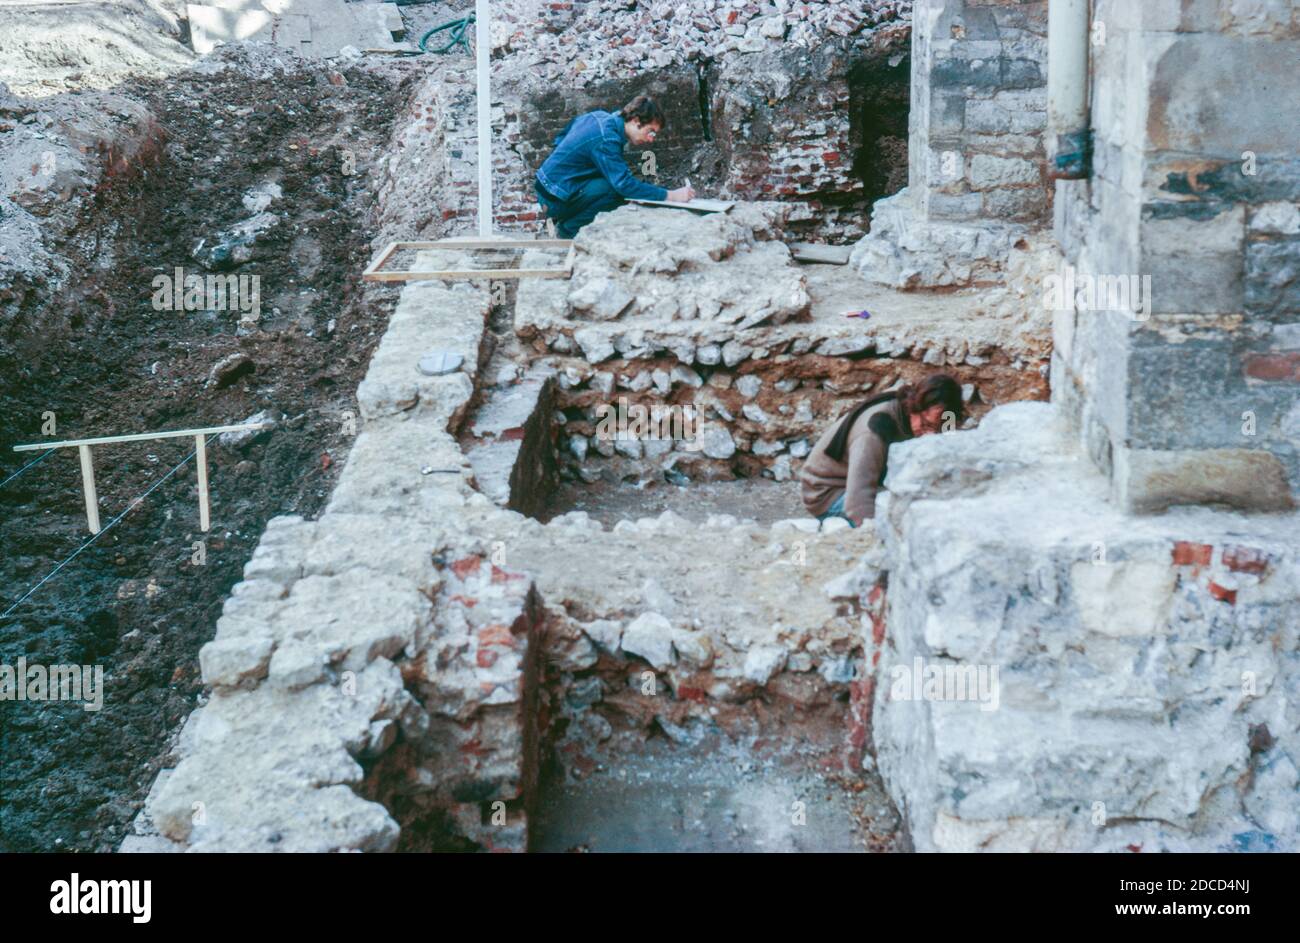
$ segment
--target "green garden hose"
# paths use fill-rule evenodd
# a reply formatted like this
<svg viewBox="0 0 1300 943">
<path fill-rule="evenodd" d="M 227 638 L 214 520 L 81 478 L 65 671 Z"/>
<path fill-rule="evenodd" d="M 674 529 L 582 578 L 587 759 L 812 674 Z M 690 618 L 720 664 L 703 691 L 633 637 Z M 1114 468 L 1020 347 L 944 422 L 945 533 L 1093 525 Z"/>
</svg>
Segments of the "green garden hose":
<svg viewBox="0 0 1300 943">
<path fill-rule="evenodd" d="M 467 16 L 441 25 L 428 30 L 421 38 L 418 45 L 422 52 L 430 52 L 440 54 L 449 52 L 458 46 L 463 46 L 467 53 L 472 52 L 467 35 L 468 27 L 475 22 L 475 15 L 471 13 Z M 425 44 L 435 34 L 446 30 L 450 30 L 450 39 L 448 43 L 440 48 L 430 49 Z"/>
</svg>

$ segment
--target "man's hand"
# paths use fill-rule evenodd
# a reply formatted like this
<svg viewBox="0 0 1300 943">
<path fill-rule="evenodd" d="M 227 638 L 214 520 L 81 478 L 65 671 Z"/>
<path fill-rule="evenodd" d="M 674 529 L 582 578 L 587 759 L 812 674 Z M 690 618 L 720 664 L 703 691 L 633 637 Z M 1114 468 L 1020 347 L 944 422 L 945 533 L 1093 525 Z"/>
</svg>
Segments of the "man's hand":
<svg viewBox="0 0 1300 943">
<path fill-rule="evenodd" d="M 696 194 L 693 188 L 685 185 L 684 187 L 668 191 L 667 200 L 674 202 L 688 202 L 694 199 Z"/>
</svg>

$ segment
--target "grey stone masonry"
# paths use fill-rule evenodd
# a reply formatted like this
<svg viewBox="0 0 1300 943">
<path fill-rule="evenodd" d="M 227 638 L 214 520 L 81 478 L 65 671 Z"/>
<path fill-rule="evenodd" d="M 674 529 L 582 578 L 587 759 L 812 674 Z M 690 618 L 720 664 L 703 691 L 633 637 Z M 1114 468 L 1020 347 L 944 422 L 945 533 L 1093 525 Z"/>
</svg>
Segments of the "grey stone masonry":
<svg viewBox="0 0 1300 943">
<path fill-rule="evenodd" d="M 1042 0 L 920 0 L 914 6 L 908 182 L 906 189 L 874 204 L 870 233 L 856 246 L 850 263 L 867 279 L 901 289 L 943 288 L 995 283 L 1024 230 L 1044 224 L 1051 210 L 1043 140 L 1046 127 L 1046 2 Z"/>
<path fill-rule="evenodd" d="M 995 219 L 1032 222 L 1042 219 L 1049 205 L 1045 183 L 1043 137 L 1046 125 L 1046 2 L 950 0 L 922 0 L 914 6 L 912 73 L 912 105 L 909 121 L 909 182 L 920 213 L 925 220 L 974 221 Z"/>
<path fill-rule="evenodd" d="M 885 642 L 878 667 L 873 728 L 880 771 L 919 851 L 1223 851 L 1300 849 L 1300 711 L 1294 693 L 1300 683 L 1300 514 L 1252 516 L 1193 507 L 1135 520 L 1107 499 L 1107 482 L 1072 444 L 1059 411 L 1047 403 L 1017 403 L 996 408 L 976 430 L 926 437 L 895 446 L 878 515 L 889 573 Z"/>
<path fill-rule="evenodd" d="M 1290 508 L 1300 490 L 1300 172 L 1294 129 L 1300 125 L 1300 25 L 1289 2 L 1136 4 L 1100 0 L 1093 19 L 1104 27 L 1104 41 L 1091 44 L 1091 118 L 1095 155 L 1091 180 L 1059 182 L 1055 230 L 1077 283 L 1090 293 L 1065 300 L 1056 317 L 1053 393 L 1101 469 L 1111 478 L 1113 496 L 1130 511 L 1148 512 L 1179 504 L 1218 503 L 1259 510 Z"/>
<path fill-rule="evenodd" d="M 488 563 L 486 547 L 467 532 L 468 523 L 493 505 L 472 487 L 472 473 L 453 436 L 472 399 L 489 304 L 486 287 L 425 281 L 406 287 L 357 394 L 364 422 L 332 499 L 319 520 L 274 517 L 225 605 L 213 640 L 201 649 L 200 664 L 212 696 L 187 720 L 175 750 L 177 766 L 160 774 L 126 850 L 261 851 L 381 851 L 424 847 L 401 830 L 411 819 L 440 816 L 442 836 L 489 849 L 524 850 L 527 839 L 526 795 L 536 777 L 538 738 L 533 730 L 541 617 L 530 579 Z M 418 370 L 419 357 L 435 347 L 461 356 L 461 370 L 432 378 Z"/>
</svg>

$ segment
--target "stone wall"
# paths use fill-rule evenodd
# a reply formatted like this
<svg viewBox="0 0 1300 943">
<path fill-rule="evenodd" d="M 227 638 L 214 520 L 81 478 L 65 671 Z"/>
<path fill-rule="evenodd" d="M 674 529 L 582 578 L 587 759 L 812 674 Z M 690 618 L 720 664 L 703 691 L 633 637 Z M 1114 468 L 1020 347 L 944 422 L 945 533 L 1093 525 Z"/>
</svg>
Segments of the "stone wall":
<svg viewBox="0 0 1300 943">
<path fill-rule="evenodd" d="M 767 526 L 721 514 L 690 520 L 670 512 L 604 527 L 581 512 L 569 512 L 543 526 L 535 523 L 500 532 L 512 565 L 532 574 L 546 598 L 548 644 L 545 658 L 557 760 L 563 768 L 583 770 L 592 757 L 618 763 L 618 754 L 642 750 L 648 736 L 662 735 L 685 747 L 721 733 L 735 742 L 766 738 L 766 753 L 815 755 L 818 767 L 860 772 L 866 746 L 860 734 L 855 738 L 847 708 L 852 684 L 866 679 L 871 653 L 869 620 L 880 604 L 862 597 L 870 592 L 868 568 L 845 565 L 878 551 L 871 531 L 851 529 L 844 521 L 786 520 Z M 599 561 L 599 575 L 577 562 Z"/>
<path fill-rule="evenodd" d="M 1251 517 L 1191 508 L 1135 520 L 1108 501 L 1106 481 L 1076 449 L 1058 412 L 1049 404 L 1019 403 L 994 409 L 977 430 L 928 437 L 891 448 L 888 488 L 877 513 L 889 570 L 885 645 L 876 675 L 873 729 L 881 773 L 920 851 L 1187 851 L 1295 850 L 1300 847 L 1300 717 L 1295 696 L 1300 677 L 1296 632 L 1300 624 L 1300 517 Z"/>
<path fill-rule="evenodd" d="M 762 474 L 784 481 L 793 477 L 821 431 L 854 402 L 944 369 L 960 380 L 973 423 L 992 403 L 1047 396 L 1046 316 L 1026 295 L 1041 272 L 1042 251 L 1015 250 L 1017 280 L 1000 290 L 911 299 L 864 285 L 845 267 L 797 265 L 780 239 L 787 235 L 789 207 L 774 203 L 748 203 L 723 214 L 696 216 L 676 210 L 626 206 L 597 220 L 577 237 L 573 277 L 567 282 L 534 280 L 521 285 L 515 316 L 516 333 L 553 364 L 564 423 L 558 436 L 568 472 L 589 479 L 631 474 L 714 480 Z M 693 409 L 699 427 L 688 438 L 614 441 L 599 434 L 602 408 Z M 847 319 L 842 305 L 873 312 L 869 319 Z"/>
<path fill-rule="evenodd" d="M 1172 504 L 1214 502 L 1259 509 L 1289 508 L 1300 485 L 1300 304 L 1296 276 L 1300 252 L 1300 168 L 1291 129 L 1300 121 L 1294 65 L 1300 42 L 1293 4 L 1206 3 L 1189 6 L 1101 2 L 1094 19 L 1105 27 L 1104 42 L 1091 44 L 1092 127 L 1095 156 L 1091 180 L 1059 182 L 1056 230 L 1067 260 L 1082 280 L 1099 277 L 1146 285 L 1145 307 L 1099 300 L 1088 308 L 1073 301 L 1056 315 L 1053 392 L 1125 508 L 1154 512 Z"/>
<path fill-rule="evenodd" d="M 540 232 L 542 224 L 531 180 L 571 118 L 596 108 L 614 111 L 639 93 L 653 94 L 667 112 L 667 128 L 650 150 L 627 150 L 629 166 L 637 175 L 672 189 L 688 178 L 701 193 L 744 199 L 779 199 L 799 205 L 798 228 L 808 235 L 837 240 L 860 237 L 867 229 L 870 201 L 897 190 L 904 183 L 908 22 L 906 5 L 808 3 L 771 10 L 766 19 L 794 25 L 757 34 L 765 9 L 756 4 L 722 5 L 715 11 L 711 0 L 701 0 L 698 10 L 674 5 L 660 21 L 641 24 L 656 45 L 641 57 L 612 39 L 608 51 L 590 36 L 609 26 L 593 9 L 537 9 L 525 4 L 507 4 L 494 34 L 500 53 L 493 70 L 493 173 L 495 225 L 503 231 Z M 447 72 L 427 94 L 444 103 L 440 118 L 446 129 L 432 156 L 446 172 L 438 185 L 445 232 L 461 231 L 475 224 L 477 208 L 476 136 L 471 74 Z M 694 56 L 664 38 L 693 17 L 724 36 L 752 21 L 758 39 L 741 46 L 702 43 Z M 646 7 L 620 8 L 609 15 L 646 19 Z M 581 38 L 581 58 L 572 51 Z"/>
<path fill-rule="evenodd" d="M 217 620 L 216 637 L 200 651 L 201 674 L 213 693 L 188 719 L 176 745 L 176 767 L 161 772 L 125 850 L 275 851 L 525 849 L 528 807 L 541 752 L 538 697 L 543 618 L 531 579 L 490 562 L 491 547 L 470 532 L 474 517 L 499 512 L 472 484 L 472 472 L 453 435 L 472 404 L 489 304 L 487 288 L 427 282 L 406 288 L 357 394 L 363 424 L 331 501 L 319 519 L 274 518 Z M 425 376 L 415 366 L 428 346 L 458 353 L 462 369 L 442 376 Z"/>
<path fill-rule="evenodd" d="M 912 41 L 908 181 L 907 189 L 875 204 L 870 234 L 856 246 L 852 263 L 868 279 L 905 290 L 996 282 L 1013 246 L 1026 229 L 1042 225 L 1051 209 L 1051 192 L 1046 186 L 1046 162 L 1043 141 L 1046 124 L 1046 1 L 923 0 L 915 5 Z"/>
<path fill-rule="evenodd" d="M 1046 1 L 1010 0 L 990 3 L 973 0 L 923 0 L 915 8 L 909 137 L 909 190 L 921 216 L 927 220 L 971 221 L 990 220 L 1041 221 L 1050 206 L 1042 138 L 1046 125 Z"/>
<path fill-rule="evenodd" d="M 796 754 L 820 768 L 861 777 L 870 724 L 870 664 L 881 643 L 873 532 L 840 521 L 790 520 L 762 526 L 723 515 L 694 523 L 670 514 L 604 527 L 577 512 L 544 524 L 527 516 L 550 485 L 552 400 L 564 374 L 546 347 L 574 327 L 565 300 L 571 290 L 591 309 L 609 299 L 587 287 L 622 270 L 608 266 L 628 240 L 596 239 L 576 283 L 532 281 L 521 285 L 519 305 L 559 286 L 562 309 L 554 322 L 539 308 L 520 309 L 515 326 L 535 345 L 535 362 L 485 378 L 492 304 L 488 287 L 430 281 L 407 285 L 357 394 L 362 426 L 330 504 L 318 520 L 273 519 L 199 658 L 210 693 L 181 730 L 173 767 L 161 772 L 124 851 L 525 850 L 541 767 L 550 755 L 581 765 L 602 751 L 629 749 L 660 732 L 686 746 L 717 735 L 765 741 L 764 756 Z M 742 206 L 715 221 L 671 211 L 624 207 L 600 224 L 615 229 L 650 218 L 665 224 L 662 250 L 686 251 L 698 266 L 716 254 L 722 284 L 730 261 L 751 293 L 718 299 L 718 311 L 743 324 L 763 302 L 742 255 L 761 243 L 782 254 L 789 272 L 769 271 L 769 285 L 800 285 L 783 243 L 753 238 L 777 210 Z M 434 377 L 416 369 L 423 352 L 441 348 L 459 357 L 459 369 Z M 682 321 L 659 326 L 694 349 L 699 337 Z M 493 448 L 499 467 L 489 476 L 473 449 Z M 791 746 L 773 745 L 776 726 L 792 733 Z M 605 568 L 596 579 L 587 563 L 594 558 Z M 682 571 L 683 557 L 705 562 Z"/>
<path fill-rule="evenodd" d="M 908 354 L 872 356 L 870 347 L 863 347 L 861 358 L 793 352 L 793 343 L 772 348 L 769 354 L 729 368 L 721 363 L 683 365 L 666 352 L 640 360 L 615 359 L 594 365 L 570 357 L 561 362 L 559 405 L 565 420 L 558 437 L 566 474 L 593 482 L 600 476 L 616 482 L 628 475 L 665 477 L 678 482 L 762 476 L 785 482 L 794 479 L 817 438 L 833 420 L 868 395 L 919 381 L 939 368 Z M 931 345 L 935 357 L 952 358 L 952 365 L 944 367 L 963 384 L 969 423 L 975 423 L 992 402 L 1047 396 L 1047 381 L 1031 366 L 1000 351 L 979 355 Z M 634 418 L 638 408 L 650 415 L 672 415 L 672 410 L 692 409 L 696 424 L 688 438 L 616 438 L 602 432 L 603 409 L 624 406 Z M 697 356 L 713 359 L 709 344 Z"/>
<path fill-rule="evenodd" d="M 1300 724 L 1295 629 L 1300 623 L 1300 523 L 1295 512 L 1263 514 L 1176 505 L 1215 504 L 1255 511 L 1287 511 L 1295 484 L 1294 274 L 1296 173 L 1292 128 L 1297 21 L 1288 3 L 1103 3 L 1094 9 L 1091 70 L 1094 161 L 1090 180 L 1057 183 L 1054 228 L 1064 252 L 1035 273 L 1024 297 L 1055 315 L 1051 404 L 1016 403 L 991 410 L 977 428 L 896 445 L 876 518 L 885 546 L 887 603 L 872 722 L 880 770 L 919 851 L 1262 851 L 1300 848 Z M 911 194 L 876 205 L 877 226 L 853 257 L 917 287 L 1002 275 L 982 261 L 1004 248 L 1007 232 L 988 222 L 968 231 L 933 224 L 918 231 L 919 198 Z M 922 132 L 935 127 L 944 85 L 916 52 L 913 114 Z M 930 3 L 917 8 L 917 48 L 937 36 L 934 26 L 955 9 L 1002 5 Z M 994 99 L 1019 95 L 1014 70 L 989 77 Z M 980 73 L 974 62 L 950 67 L 967 81 Z M 989 107 L 967 100 L 964 120 Z M 943 263 L 934 261 L 939 244 L 955 250 Z M 1257 84 L 1268 96 L 1243 96 Z"/>
</svg>

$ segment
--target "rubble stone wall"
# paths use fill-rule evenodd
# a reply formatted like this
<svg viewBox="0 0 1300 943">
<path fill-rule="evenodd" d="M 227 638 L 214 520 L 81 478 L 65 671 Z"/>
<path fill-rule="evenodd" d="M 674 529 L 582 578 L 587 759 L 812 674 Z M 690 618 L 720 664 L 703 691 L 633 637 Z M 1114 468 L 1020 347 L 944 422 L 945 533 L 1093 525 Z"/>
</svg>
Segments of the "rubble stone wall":
<svg viewBox="0 0 1300 943">
<path fill-rule="evenodd" d="M 581 512 L 569 512 L 543 526 L 534 522 L 499 533 L 512 565 L 535 575 L 546 596 L 548 720 L 555 734 L 554 752 L 564 769 L 589 772 L 593 761 L 642 748 L 648 736 L 663 735 L 685 747 L 720 733 L 737 742 L 765 739 L 767 754 L 812 756 L 818 768 L 860 772 L 866 751 L 865 728 L 855 730 L 850 707 L 852 686 L 867 678 L 872 648 L 869 619 L 880 610 L 881 597 L 870 598 L 872 574 L 860 561 L 879 551 L 873 534 L 840 521 L 788 520 L 767 526 L 721 514 L 693 521 L 670 512 L 604 527 Z M 598 572 L 576 561 L 598 563 Z"/>
<path fill-rule="evenodd" d="M 558 440 L 570 472 L 592 481 L 597 474 L 659 473 L 709 480 L 765 474 L 782 481 L 792 478 L 820 432 L 853 402 L 943 369 L 960 379 L 973 424 L 990 403 L 1047 396 L 1046 317 L 1023 292 L 1031 289 L 1041 251 L 1018 251 L 1018 279 L 999 291 L 939 298 L 906 312 L 897 295 L 858 289 L 851 270 L 811 271 L 793 262 L 780 238 L 788 235 L 788 206 L 753 203 L 710 217 L 693 217 L 674 210 L 625 207 L 594 222 L 577 239 L 573 277 L 567 282 L 534 281 L 521 286 L 515 313 L 516 332 L 539 354 L 548 354 L 556 371 L 557 403 L 564 417 Z M 603 408 L 650 409 L 693 407 L 699 427 L 689 438 L 611 441 L 599 434 Z M 876 312 L 868 319 L 848 319 L 823 296 L 827 286 L 847 286 L 843 304 Z"/>
<path fill-rule="evenodd" d="M 634 360 L 615 359 L 595 365 L 573 358 L 559 362 L 559 405 L 565 418 L 558 441 L 569 473 L 592 481 L 606 469 L 618 479 L 631 472 L 667 472 L 695 480 L 720 480 L 761 475 L 785 482 L 796 476 L 813 443 L 834 419 L 867 396 L 921 380 L 942 365 L 963 384 L 970 424 L 974 424 L 991 403 L 1047 396 L 1046 378 L 1026 363 L 1017 364 L 1003 351 L 963 354 L 936 346 L 923 350 L 920 357 L 873 357 L 866 346 L 860 359 L 794 352 L 795 341 L 756 360 L 752 356 L 734 369 L 697 362 L 687 367 L 670 355 Z M 669 410 L 691 407 L 700 427 L 690 439 L 614 439 L 600 434 L 604 406 L 616 409 L 625 404 L 628 410 L 645 409 L 648 415 L 673 415 Z"/>
<path fill-rule="evenodd" d="M 1215 851 L 1294 850 L 1300 847 L 1300 716 L 1295 695 L 1300 679 L 1296 632 L 1300 622 L 1300 524 L 1295 513 L 1265 517 L 1187 508 L 1150 518 L 1131 519 L 1107 499 L 1107 482 L 1072 444 L 1065 422 L 1051 404 L 1016 403 L 992 410 L 978 429 L 929 437 L 892 448 L 887 492 L 877 511 L 889 574 L 885 642 L 876 677 L 873 729 L 880 771 L 920 851 Z"/>
<path fill-rule="evenodd" d="M 296 851 L 482 848 L 523 851 L 527 841 L 527 803 L 539 766 L 538 683 L 543 620 L 531 579 L 491 563 L 488 548 L 468 530 L 476 515 L 497 511 L 472 485 L 472 473 L 453 435 L 471 405 L 489 305 L 487 288 L 427 282 L 406 288 L 357 395 L 364 423 L 330 503 L 318 521 L 275 517 L 225 605 L 213 640 L 200 651 L 202 673 L 213 694 L 187 719 L 175 751 L 179 763 L 160 774 L 125 850 Z M 461 355 L 462 370 L 431 378 L 414 368 L 427 344 Z"/>
<path fill-rule="evenodd" d="M 721 286 L 739 279 L 747 292 L 712 299 L 729 331 L 764 331 L 763 322 L 809 316 L 810 298 L 773 302 L 803 284 L 783 244 L 770 237 L 774 209 L 742 205 L 714 221 L 669 210 L 621 208 L 601 225 L 641 235 L 636 239 L 595 238 L 573 282 L 521 284 L 515 326 L 536 346 L 534 361 L 485 381 L 491 296 L 488 286 L 430 281 L 407 285 L 357 394 L 363 425 L 327 510 L 316 520 L 274 518 L 199 657 L 211 695 L 187 721 L 175 750 L 176 766 L 160 773 L 125 851 L 525 850 L 540 770 L 553 751 L 581 766 L 594 750 L 627 749 L 660 732 L 685 745 L 715 734 L 770 739 L 774 727 L 798 733 L 789 742 L 824 769 L 860 775 L 869 740 L 870 665 L 881 642 L 875 535 L 841 521 L 789 520 L 768 527 L 720 515 L 695 523 L 667 514 L 604 528 L 577 512 L 544 524 L 523 515 L 549 486 L 550 424 L 565 375 L 546 345 L 574 329 L 570 295 L 584 304 L 577 325 L 618 302 L 619 280 L 642 277 L 617 262 L 623 252 L 651 265 L 670 266 L 675 251 L 693 259 L 674 276 L 685 280 L 711 264 Z M 416 369 L 422 351 L 437 348 L 460 356 L 459 370 L 431 377 Z M 490 440 L 500 449 L 494 486 L 462 442 Z M 751 251 L 765 262 L 778 253 L 788 270 L 770 269 L 765 286 L 753 282 Z M 659 328 L 695 349 L 698 338 L 680 321 Z M 839 327 L 821 341 L 860 344 L 852 329 Z M 740 350 L 722 343 L 715 366 Z M 791 338 L 806 354 L 815 340 Z M 599 578 L 585 563 L 600 560 Z"/>
</svg>

